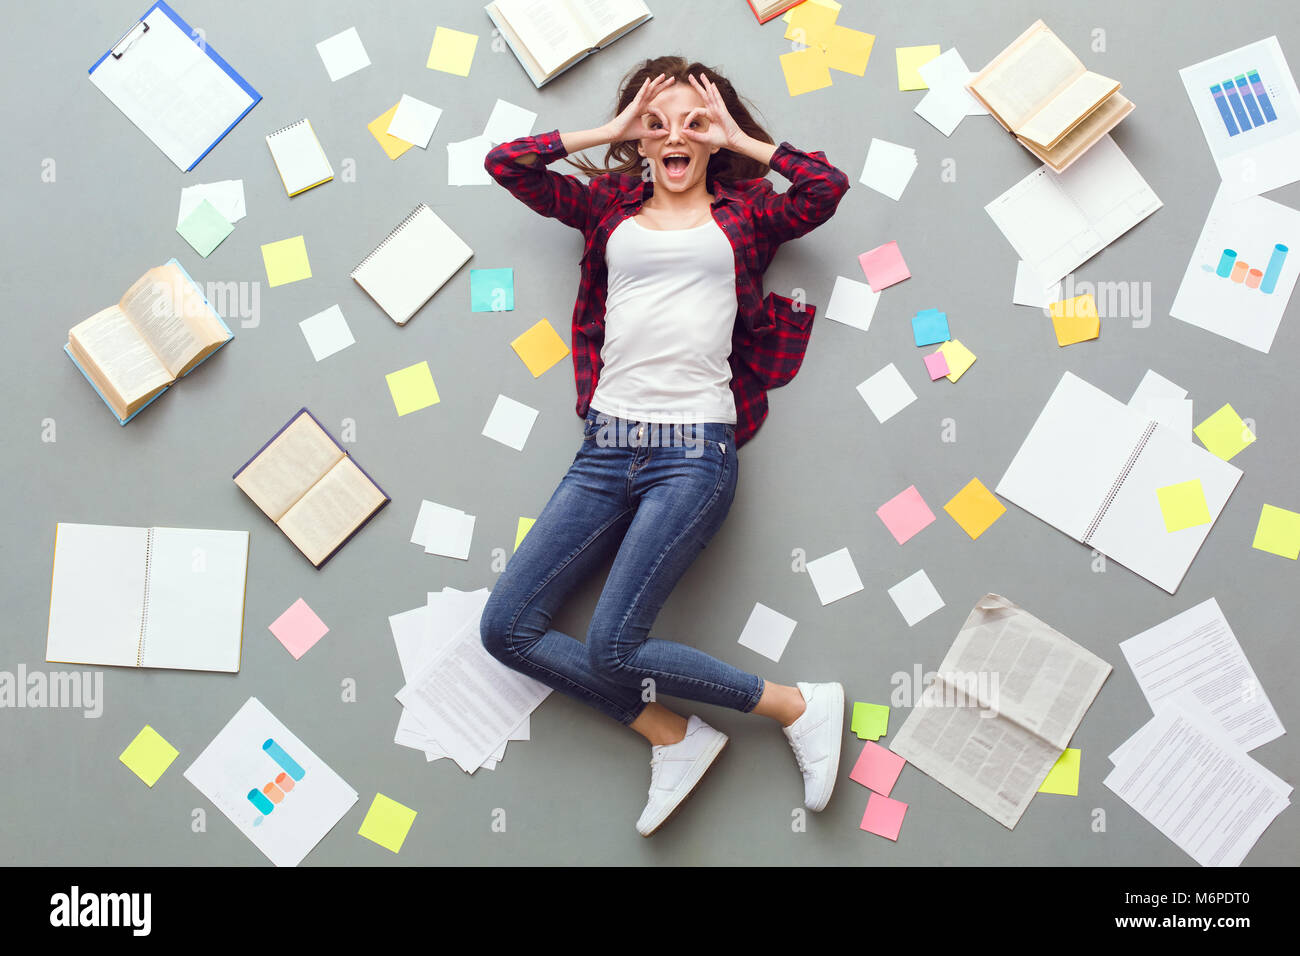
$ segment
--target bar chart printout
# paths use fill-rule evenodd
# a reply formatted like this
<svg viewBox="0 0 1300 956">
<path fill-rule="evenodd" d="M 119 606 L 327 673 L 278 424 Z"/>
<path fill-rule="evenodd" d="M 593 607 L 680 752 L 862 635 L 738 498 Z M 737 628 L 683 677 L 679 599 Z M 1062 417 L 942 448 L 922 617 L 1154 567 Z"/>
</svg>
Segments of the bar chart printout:
<svg viewBox="0 0 1300 956">
<path fill-rule="evenodd" d="M 1213 271 L 1218 277 L 1228 279 L 1234 283 L 1242 284 L 1249 289 L 1256 289 L 1265 294 L 1273 294 L 1276 288 L 1289 252 L 1289 246 L 1280 243 L 1274 244 L 1266 269 L 1252 268 L 1247 262 L 1239 260 L 1237 251 L 1228 247 L 1222 250 L 1217 266 L 1203 265 L 1202 269 L 1206 272 Z"/>
<path fill-rule="evenodd" d="M 1221 116 L 1229 136 L 1233 136 L 1278 120 L 1272 100 L 1257 70 L 1251 70 L 1210 86 L 1210 93 Z"/>
</svg>

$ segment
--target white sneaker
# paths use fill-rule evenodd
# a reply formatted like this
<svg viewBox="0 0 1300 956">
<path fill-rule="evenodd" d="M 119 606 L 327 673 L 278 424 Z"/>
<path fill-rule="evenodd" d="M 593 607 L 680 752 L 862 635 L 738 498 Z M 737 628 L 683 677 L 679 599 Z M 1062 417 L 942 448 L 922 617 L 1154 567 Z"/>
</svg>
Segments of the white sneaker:
<svg viewBox="0 0 1300 956">
<path fill-rule="evenodd" d="M 796 685 L 806 701 L 806 711 L 791 725 L 782 729 L 790 743 L 805 783 L 805 806 L 812 811 L 821 811 L 829 800 L 837 778 L 841 749 L 845 702 L 844 690 L 840 683 L 810 683 L 800 682 Z"/>
<path fill-rule="evenodd" d="M 674 813 L 696 785 L 725 746 L 728 740 L 726 735 L 712 728 L 695 715 L 689 718 L 685 738 L 674 744 L 652 746 L 651 779 L 647 803 L 636 825 L 637 831 L 643 836 L 650 836 Z"/>
</svg>

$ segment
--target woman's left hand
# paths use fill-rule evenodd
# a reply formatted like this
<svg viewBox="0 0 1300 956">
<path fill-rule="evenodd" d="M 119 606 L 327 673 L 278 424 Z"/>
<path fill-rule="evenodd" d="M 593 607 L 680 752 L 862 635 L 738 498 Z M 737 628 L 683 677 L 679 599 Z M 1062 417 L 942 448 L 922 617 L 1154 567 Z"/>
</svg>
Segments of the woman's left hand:
<svg viewBox="0 0 1300 956">
<path fill-rule="evenodd" d="M 731 116 L 716 85 L 711 82 L 708 77 L 701 74 L 698 80 L 694 74 L 689 76 L 690 82 L 705 101 L 705 105 L 694 109 L 687 115 L 682 134 L 692 140 L 703 145 L 736 150 L 746 141 L 747 135 Z M 692 128 L 692 122 L 702 117 L 708 121 L 708 128 L 702 131 Z"/>
</svg>

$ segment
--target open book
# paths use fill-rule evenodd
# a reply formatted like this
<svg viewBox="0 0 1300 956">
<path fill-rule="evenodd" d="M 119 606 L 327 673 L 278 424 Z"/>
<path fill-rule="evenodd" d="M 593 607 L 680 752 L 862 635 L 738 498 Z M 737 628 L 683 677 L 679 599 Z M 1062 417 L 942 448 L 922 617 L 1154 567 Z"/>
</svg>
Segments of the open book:
<svg viewBox="0 0 1300 956">
<path fill-rule="evenodd" d="M 608 45 L 653 16 L 642 0 L 495 0 L 485 7 L 485 11 L 507 42 L 538 89 L 590 54 Z"/>
<path fill-rule="evenodd" d="M 803 0 L 746 0 L 760 24 L 765 23 L 789 10 Z"/>
<path fill-rule="evenodd" d="M 1242 475 L 1241 470 L 1071 373 L 1065 373 L 994 491 L 1052 526 L 1138 574 L 1173 594 Z M 1157 489 L 1199 479 L 1210 521 L 1171 532 L 1166 529 Z"/>
<path fill-rule="evenodd" d="M 1132 111 L 1133 104 L 1118 93 L 1120 82 L 1087 70 L 1082 63 L 1040 19 L 987 66 L 966 87 L 982 105 L 1034 155 L 1060 173 Z"/>
<path fill-rule="evenodd" d="M 233 476 L 235 482 L 318 569 L 390 500 L 380 487 L 363 471 L 304 407 Z"/>
<path fill-rule="evenodd" d="M 51 662 L 235 672 L 239 671 L 249 535 L 248 531 L 103 526 L 60 522 L 56 527 L 46 661 Z"/>
<path fill-rule="evenodd" d="M 145 273 L 117 303 L 72 327 L 64 349 L 121 423 L 125 423 L 180 378 L 233 338 L 233 334 L 176 258 Z"/>
</svg>

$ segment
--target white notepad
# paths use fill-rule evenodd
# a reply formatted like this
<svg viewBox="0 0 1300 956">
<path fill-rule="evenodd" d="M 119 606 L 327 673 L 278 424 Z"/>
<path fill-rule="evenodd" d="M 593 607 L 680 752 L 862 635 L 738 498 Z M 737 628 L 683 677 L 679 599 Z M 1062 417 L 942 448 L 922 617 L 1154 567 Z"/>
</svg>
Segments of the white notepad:
<svg viewBox="0 0 1300 956">
<path fill-rule="evenodd" d="M 52 662 L 235 672 L 239 671 L 249 534 L 245 531 L 123 527 L 62 523 L 57 524 L 46 661 Z"/>
<path fill-rule="evenodd" d="M 472 256 L 472 249 L 423 202 L 409 215 L 352 271 L 351 276 L 395 322 L 403 326 L 451 277 Z"/>
<path fill-rule="evenodd" d="M 1240 469 L 1180 437 L 1177 433 L 1066 371 L 995 490 L 1000 495 L 1083 544 L 1093 548 L 1173 594 L 1243 473 Z M 1166 529 L 1156 489 L 1199 478 L 1211 521 L 1170 533 Z"/>
<path fill-rule="evenodd" d="M 305 118 L 266 135 L 266 140 L 287 192 L 291 197 L 333 179 L 333 170 L 316 136 L 309 120 Z"/>
</svg>

